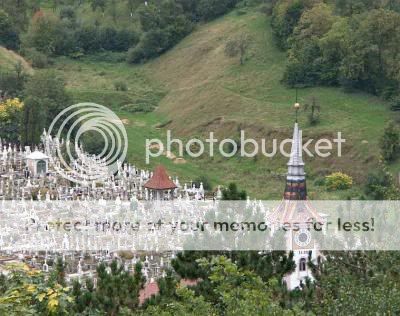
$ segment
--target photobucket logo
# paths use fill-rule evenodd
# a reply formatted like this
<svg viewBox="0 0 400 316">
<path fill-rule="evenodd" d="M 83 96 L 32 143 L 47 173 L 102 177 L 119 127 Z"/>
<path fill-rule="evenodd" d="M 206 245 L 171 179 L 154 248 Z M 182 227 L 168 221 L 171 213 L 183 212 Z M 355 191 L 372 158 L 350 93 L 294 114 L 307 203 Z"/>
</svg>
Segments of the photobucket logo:
<svg viewBox="0 0 400 316">
<path fill-rule="evenodd" d="M 239 154 L 242 157 L 252 158 L 260 154 L 266 157 L 271 158 L 279 154 L 289 158 L 291 153 L 290 148 L 293 140 L 290 138 L 279 141 L 273 138 L 268 146 L 266 139 L 257 140 L 252 138 L 247 138 L 244 130 L 241 130 L 239 141 L 229 138 L 219 140 L 215 137 L 213 132 L 209 132 L 209 137 L 205 141 L 195 138 L 188 140 L 185 145 L 181 139 L 172 138 L 171 130 L 167 130 L 166 147 L 160 139 L 146 139 L 146 163 L 150 164 L 150 158 L 158 157 L 166 153 L 173 153 L 174 147 L 178 147 L 178 156 L 183 158 L 185 149 L 186 155 L 193 158 L 197 158 L 206 154 L 213 158 L 217 151 L 222 157 L 230 158 Z M 300 147 L 301 147 L 300 154 L 304 153 L 311 158 L 316 156 L 325 158 L 331 156 L 335 149 L 338 157 L 342 157 L 342 144 L 347 141 L 342 137 L 342 133 L 338 132 L 336 138 L 332 139 L 322 138 L 317 140 L 309 139 L 305 143 L 301 142 Z M 302 140 L 302 132 L 300 129 L 299 134 L 299 139 Z"/>
<path fill-rule="evenodd" d="M 71 106 L 63 110 L 52 122 L 48 131 L 48 135 L 53 135 L 58 139 L 66 139 L 62 145 L 55 143 L 50 139 L 45 140 L 45 149 L 50 161 L 58 173 L 64 178 L 77 183 L 86 183 L 90 181 L 103 180 L 118 171 L 120 164 L 126 157 L 128 145 L 128 140 L 126 131 L 122 122 L 114 112 L 104 106 L 93 103 L 80 103 Z M 93 133 L 97 139 L 102 139 L 103 148 L 95 154 L 87 153 L 82 146 L 82 140 L 87 133 Z"/>
</svg>

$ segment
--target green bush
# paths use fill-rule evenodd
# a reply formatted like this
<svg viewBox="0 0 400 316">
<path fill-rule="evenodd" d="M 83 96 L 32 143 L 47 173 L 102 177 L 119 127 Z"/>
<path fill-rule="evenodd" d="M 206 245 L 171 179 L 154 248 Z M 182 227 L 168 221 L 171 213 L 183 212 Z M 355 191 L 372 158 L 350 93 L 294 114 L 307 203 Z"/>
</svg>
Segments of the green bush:
<svg viewBox="0 0 400 316">
<path fill-rule="evenodd" d="M 263 5 L 259 8 L 259 11 L 267 16 L 271 16 L 273 11 L 273 5 L 270 3 Z"/>
<path fill-rule="evenodd" d="M 114 87 L 116 91 L 127 91 L 128 89 L 126 83 L 122 81 L 116 81 L 118 82 L 114 82 Z"/>
<path fill-rule="evenodd" d="M 222 193 L 223 195 L 223 200 L 246 200 L 247 196 L 247 194 L 245 190 L 241 190 L 240 192 L 236 184 L 237 183 L 230 183 L 228 187 L 228 188 L 223 189 Z"/>
<path fill-rule="evenodd" d="M 175 45 L 184 37 L 190 33 L 193 29 L 194 25 L 192 22 L 184 12 L 182 5 L 172 1 L 163 1 L 159 4 L 160 8 L 153 4 L 139 7 L 137 12 L 142 30 L 146 31 L 141 36 L 139 43 L 128 51 L 127 62 L 130 63 L 139 63 L 158 56 Z"/>
<path fill-rule="evenodd" d="M 13 73 L 4 72 L 0 72 L 0 89 L 2 93 L 6 93 L 8 97 L 12 97 L 19 96 L 21 95 L 24 88 L 24 85 L 28 77 L 26 74 L 22 73 L 22 75 L 18 76 L 17 74 Z"/>
<path fill-rule="evenodd" d="M 131 64 L 136 64 L 141 62 L 145 60 L 146 58 L 145 50 L 144 49 L 141 43 L 140 42 L 137 46 L 132 48 L 128 50 L 126 61 Z"/>
<path fill-rule="evenodd" d="M 325 184 L 325 179 L 323 178 L 318 178 L 314 181 L 314 185 L 317 186 L 324 186 Z"/>
<path fill-rule="evenodd" d="M 89 53 L 93 52 L 98 51 L 101 49 L 101 43 L 99 37 L 99 32 L 97 27 L 90 25 L 89 26 L 85 26 L 78 28 L 75 32 L 76 46 L 82 49 L 84 52 Z"/>
<path fill-rule="evenodd" d="M 75 10 L 73 6 L 65 6 L 61 8 L 59 14 L 60 19 L 66 19 L 68 20 L 75 21 L 76 18 L 76 14 Z"/>
<path fill-rule="evenodd" d="M 384 200 L 386 197 L 386 192 L 393 184 L 392 178 L 390 174 L 384 170 L 379 170 L 377 171 L 371 172 L 368 174 L 366 183 L 365 188 L 365 194 L 374 200 Z"/>
<path fill-rule="evenodd" d="M 145 101 L 140 101 L 139 99 L 139 102 L 134 104 L 127 104 L 122 106 L 121 109 L 128 112 L 133 113 L 138 112 L 147 113 L 151 112 L 155 109 L 155 105 L 149 103 Z"/>
<path fill-rule="evenodd" d="M 389 122 L 385 128 L 384 133 L 381 140 L 381 152 L 384 159 L 384 160 L 389 162 L 394 160 L 398 156 L 400 149 L 400 138 L 399 131 L 394 122 Z"/>
<path fill-rule="evenodd" d="M 224 14 L 229 10 L 234 7 L 237 1 L 235 0 L 199 0 L 197 4 L 197 14 L 201 20 L 208 21 L 213 19 L 219 16 Z"/>
<path fill-rule="evenodd" d="M 144 61 L 158 56 L 172 46 L 177 42 L 177 37 L 172 37 L 177 35 L 173 33 L 171 28 L 166 29 L 154 29 L 147 32 L 143 35 L 138 45 L 128 51 L 127 62 L 130 63 L 139 63 Z"/>
<path fill-rule="evenodd" d="M 391 110 L 394 111 L 400 111 L 400 95 L 396 95 L 398 96 L 393 97 L 390 104 L 391 104 Z"/>
<path fill-rule="evenodd" d="M 211 191 L 212 189 L 212 187 L 210 179 L 206 176 L 202 175 L 204 176 L 200 176 L 194 180 L 194 183 L 197 188 L 199 188 L 201 183 L 203 184 L 203 187 L 205 191 Z"/>
<path fill-rule="evenodd" d="M 103 150 L 105 146 L 105 139 L 98 133 L 93 131 L 89 131 L 82 135 L 82 137 L 81 142 L 84 150 L 90 154 L 99 155 Z"/>
<path fill-rule="evenodd" d="M 129 30 L 117 30 L 111 27 L 101 28 L 98 35 L 99 37 L 100 44 L 103 49 L 107 51 L 117 51 L 115 52 L 127 51 L 131 47 L 137 44 L 139 40 L 138 36 L 135 31 Z"/>
<path fill-rule="evenodd" d="M 325 177 L 325 184 L 328 190 L 330 191 L 345 190 L 351 188 L 351 187 L 353 183 L 353 178 L 348 175 L 341 172 L 335 172 Z"/>
<path fill-rule="evenodd" d="M 33 48 L 32 48 L 25 51 L 25 55 L 27 58 L 31 63 L 33 68 L 38 68 L 42 69 L 47 67 L 50 65 L 50 61 L 49 57 L 45 55 L 45 54 Z"/>
<path fill-rule="evenodd" d="M 16 30 L 12 20 L 10 17 L 4 10 L 0 9 L 0 45 L 2 45 L 10 49 L 17 49 L 20 41 L 19 36 Z"/>
</svg>

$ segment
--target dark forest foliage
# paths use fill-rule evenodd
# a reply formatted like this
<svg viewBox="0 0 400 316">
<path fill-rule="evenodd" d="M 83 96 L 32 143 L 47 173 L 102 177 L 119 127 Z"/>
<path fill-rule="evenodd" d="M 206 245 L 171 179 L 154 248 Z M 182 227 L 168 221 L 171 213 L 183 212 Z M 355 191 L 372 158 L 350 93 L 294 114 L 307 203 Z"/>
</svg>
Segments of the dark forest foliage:
<svg viewBox="0 0 400 316">
<path fill-rule="evenodd" d="M 400 56 L 400 1 L 364 1 L 342 0 L 331 1 L 307 0 L 279 0 L 273 10 L 272 24 L 277 44 L 280 48 L 288 50 L 289 62 L 282 80 L 290 86 L 339 85 L 347 89 L 361 89 L 373 94 L 380 95 L 388 99 L 396 100 L 399 93 L 400 75 L 400 65 L 398 61 Z"/>
<path fill-rule="evenodd" d="M 92 0 L 88 1 L 78 0 L 63 1 L 55 0 L 50 2 L 54 10 L 49 11 L 42 8 L 43 2 L 27 0 L 5 0 L 0 2 L 0 45 L 16 50 L 21 50 L 36 67 L 46 67 L 46 57 L 65 55 L 76 58 L 84 54 L 89 54 L 101 51 L 126 52 L 130 49 L 128 56 L 128 62 L 135 63 L 158 56 L 173 46 L 192 31 L 197 23 L 211 20 L 225 13 L 234 7 L 238 0 L 169 0 L 147 1 L 128 0 L 121 2 L 113 0 Z M 87 4 L 94 13 L 100 12 L 103 18 L 97 19 L 92 23 L 85 22 L 81 14 L 81 10 Z M 121 26 L 118 22 L 118 10 L 122 9 L 133 18 L 130 24 Z M 112 16 L 113 23 L 109 24 L 108 16 Z"/>
</svg>

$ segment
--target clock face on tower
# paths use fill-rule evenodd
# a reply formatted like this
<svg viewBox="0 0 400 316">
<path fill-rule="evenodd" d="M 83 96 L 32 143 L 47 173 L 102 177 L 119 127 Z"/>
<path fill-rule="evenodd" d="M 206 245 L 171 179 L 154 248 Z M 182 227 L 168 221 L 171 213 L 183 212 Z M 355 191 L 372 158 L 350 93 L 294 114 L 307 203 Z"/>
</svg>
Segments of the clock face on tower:
<svg viewBox="0 0 400 316">
<path fill-rule="evenodd" d="M 302 248 L 306 247 L 310 244 L 311 240 L 311 235 L 308 229 L 301 229 L 295 233 L 294 237 L 294 241 L 297 246 Z"/>
</svg>

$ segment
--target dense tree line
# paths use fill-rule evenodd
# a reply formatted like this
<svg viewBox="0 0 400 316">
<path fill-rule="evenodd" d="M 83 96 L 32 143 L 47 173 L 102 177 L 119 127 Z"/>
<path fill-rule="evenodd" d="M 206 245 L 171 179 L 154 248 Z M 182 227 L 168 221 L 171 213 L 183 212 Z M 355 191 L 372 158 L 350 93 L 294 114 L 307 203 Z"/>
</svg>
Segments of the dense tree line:
<svg viewBox="0 0 400 316">
<path fill-rule="evenodd" d="M 279 47 L 288 51 L 289 62 L 283 78 L 284 82 L 291 86 L 330 85 L 339 85 L 349 89 L 360 89 L 396 101 L 400 92 L 400 65 L 398 61 L 400 56 L 400 2 L 396 0 L 390 1 L 367 1 L 341 0 L 331 1 L 309 0 L 278 0 L 274 7 L 272 15 L 272 24 L 276 41 Z"/>
<path fill-rule="evenodd" d="M 184 37 L 190 33 L 198 22 L 211 20 L 225 13 L 229 10 L 233 8 L 238 1 L 234 0 L 163 0 L 156 2 L 150 2 L 146 5 L 140 5 L 136 11 L 141 29 L 141 34 L 139 43 L 130 49 L 127 60 L 131 63 L 141 62 L 147 59 L 158 56 L 179 42 Z"/>
<path fill-rule="evenodd" d="M 127 51 L 131 46 L 136 44 L 138 40 L 138 34 L 132 29 L 118 29 L 112 26 L 107 26 L 85 25 L 78 22 L 73 11 L 65 11 L 61 10 L 59 15 L 37 11 L 32 19 L 27 32 L 22 36 L 21 47 L 23 53 L 34 62 L 38 60 L 38 56 L 43 56 L 47 57 L 63 55 L 76 57 L 82 54 L 89 54 L 101 51 Z"/>
<path fill-rule="evenodd" d="M 143 32 L 139 43 L 129 51 L 128 58 L 128 62 L 134 63 L 142 61 L 159 55 L 180 41 L 185 36 L 191 32 L 193 28 L 193 23 L 186 15 L 181 5 L 173 1 L 163 1 L 159 7 L 152 4 L 140 6 L 137 12 L 139 17 L 139 21 Z"/>
<path fill-rule="evenodd" d="M 188 288 L 179 284 L 180 278 L 189 272 L 184 269 L 169 272 L 158 280 L 159 294 L 140 305 L 138 298 L 139 292 L 145 281 L 141 272 L 141 265 L 137 263 L 134 274 L 125 271 L 123 261 L 114 261 L 108 265 L 101 263 L 97 269 L 97 283 L 95 287 L 92 279 L 82 280 L 74 280 L 72 286 L 65 281 L 65 264 L 62 260 L 52 263 L 53 271 L 47 276 L 24 265 L 15 265 L 7 276 L 0 274 L 0 313 L 6 315 L 161 315 L 359 315 L 398 314 L 400 307 L 399 252 L 346 252 L 325 252 L 325 260 L 309 266 L 314 272 L 315 282 L 306 281 L 300 289 L 288 292 L 280 281 L 283 273 L 291 269 L 290 261 L 283 260 L 285 253 L 256 253 L 248 252 L 217 254 L 190 255 L 190 263 L 195 263 L 191 276 L 202 277 L 196 285 Z"/>
<path fill-rule="evenodd" d="M 131 49 L 128 56 L 128 62 L 140 62 L 159 55 L 173 46 L 193 30 L 194 26 L 201 21 L 209 21 L 225 13 L 236 5 L 237 0 L 156 0 L 152 1 L 128 0 L 121 2 L 114 0 L 51 0 L 53 10 L 46 10 L 41 7 L 44 1 L 34 0 L 2 0 L 0 4 L 0 44 L 8 48 L 19 50 L 38 67 L 46 66 L 48 57 L 64 55 L 64 56 L 79 57 L 84 54 L 89 54 L 101 51 L 107 51 L 126 52 Z M 82 16 L 85 8 L 89 8 L 95 13 L 101 12 L 101 18 L 97 18 L 92 21 L 84 20 Z M 118 23 L 122 10 L 131 16 L 130 24 L 122 24 Z"/>
<path fill-rule="evenodd" d="M 124 52 L 129 63 L 138 63 L 157 56 L 169 49 L 191 32 L 197 23 L 213 19 L 234 7 L 238 0 L 156 0 L 152 1 L 132 0 L 121 1 L 109 0 L 53 0 L 49 1 L 33 0 L 1 0 L 0 5 L 0 45 L 19 52 L 36 68 L 46 68 L 56 56 L 65 56 L 75 58 L 100 52 Z M 3 115 L 0 119 L 3 125 L 0 133 L 2 137 L 25 144 L 38 143 L 43 130 L 62 109 L 71 104 L 72 100 L 65 90 L 63 80 L 50 71 L 37 71 L 33 77 L 24 71 L 21 65 L 16 64 L 14 70 L 0 71 L 0 99 L 20 98 L 23 105 L 18 111 L 11 112 L 14 107 L 4 106 Z M 120 14 L 125 14 L 129 23 L 119 23 Z M 89 11 L 93 16 L 85 19 L 84 14 Z"/>
<path fill-rule="evenodd" d="M 63 109 L 72 104 L 72 99 L 65 89 L 65 84 L 63 79 L 57 76 L 55 72 L 46 70 L 37 73 L 28 79 L 23 92 L 25 105 L 22 116 L 23 128 L 20 134 L 22 142 L 26 144 L 34 144 L 40 142 L 40 136 L 44 128 L 48 128 L 51 124 L 52 121 Z"/>
<path fill-rule="evenodd" d="M 0 86 L 2 90 L 0 94 L 0 137 L 7 140 L 17 142 L 28 145 L 34 144 L 38 144 L 44 128 L 48 128 L 53 120 L 63 109 L 72 104 L 72 98 L 66 90 L 64 80 L 51 70 L 37 70 L 33 75 L 29 75 L 22 71 L 17 65 L 14 72 L 0 74 Z M 24 102 L 15 102 L 15 100 L 20 100 Z"/>
</svg>

